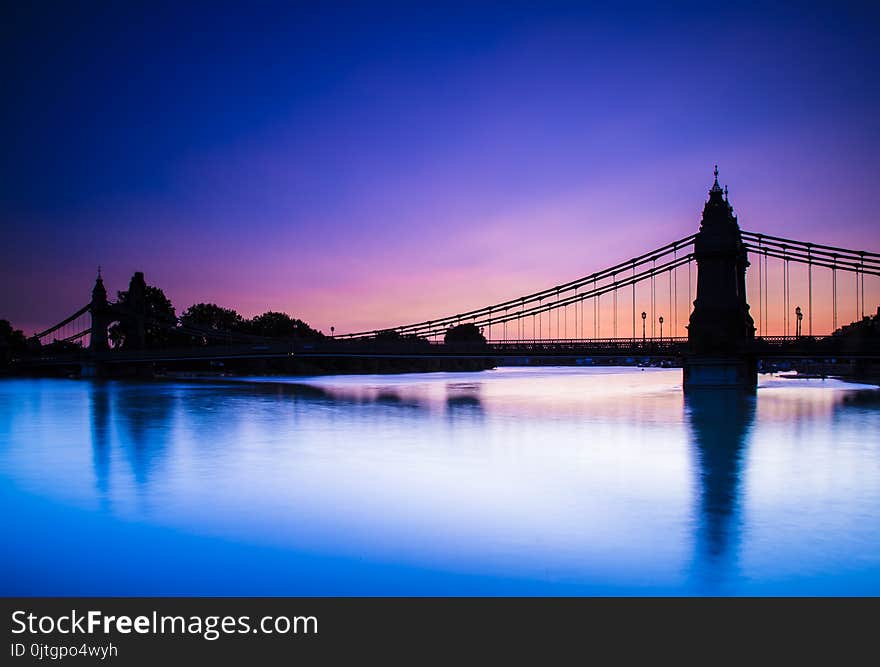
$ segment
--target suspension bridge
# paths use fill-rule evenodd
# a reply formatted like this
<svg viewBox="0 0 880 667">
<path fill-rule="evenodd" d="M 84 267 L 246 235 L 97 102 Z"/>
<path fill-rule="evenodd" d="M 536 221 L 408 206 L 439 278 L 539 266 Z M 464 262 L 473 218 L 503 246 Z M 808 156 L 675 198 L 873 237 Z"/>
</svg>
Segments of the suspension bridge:
<svg viewBox="0 0 880 667">
<path fill-rule="evenodd" d="M 109 302 L 100 272 L 88 303 L 34 337 L 42 351 L 19 361 L 24 366 L 78 365 L 83 374 L 95 374 L 110 366 L 242 359 L 325 358 L 483 358 L 498 363 L 613 360 L 670 361 L 683 366 L 685 385 L 754 385 L 759 362 L 786 359 L 850 359 L 875 362 L 880 358 L 876 339 L 832 334 L 845 322 L 871 321 L 865 296 L 880 294 L 880 253 L 791 239 L 741 229 L 725 188 L 720 188 L 716 166 L 715 179 L 705 203 L 699 231 L 580 278 L 522 296 L 472 310 L 383 329 L 360 331 L 312 340 L 268 338 L 154 319 L 146 306 L 146 284 L 142 273 L 135 273 L 124 301 Z M 162 348 L 147 346 L 146 331 L 152 326 L 188 335 L 201 344 Z M 464 323 L 481 332 L 486 341 L 445 342 L 447 332 Z M 110 349 L 107 329 L 115 322 L 123 323 L 130 334 L 120 349 Z"/>
</svg>

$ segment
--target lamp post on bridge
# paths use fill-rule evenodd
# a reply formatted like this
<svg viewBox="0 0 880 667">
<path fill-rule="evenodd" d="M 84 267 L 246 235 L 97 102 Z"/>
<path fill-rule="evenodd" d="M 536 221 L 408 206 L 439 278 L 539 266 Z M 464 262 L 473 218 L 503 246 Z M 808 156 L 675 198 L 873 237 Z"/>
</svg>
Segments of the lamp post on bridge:
<svg viewBox="0 0 880 667">
<path fill-rule="evenodd" d="M 658 320 L 660 327 L 660 340 L 662 343 L 663 333 L 663 326 L 664 320 L 663 316 L 659 316 Z"/>
<path fill-rule="evenodd" d="M 801 336 L 802 325 L 801 324 L 803 317 L 803 313 L 801 308 L 798 305 L 795 310 L 796 320 L 796 338 L 800 338 Z"/>
<path fill-rule="evenodd" d="M 643 321 L 643 344 L 645 343 L 646 335 L 646 322 L 647 314 L 644 310 L 641 314 L 641 317 Z"/>
</svg>

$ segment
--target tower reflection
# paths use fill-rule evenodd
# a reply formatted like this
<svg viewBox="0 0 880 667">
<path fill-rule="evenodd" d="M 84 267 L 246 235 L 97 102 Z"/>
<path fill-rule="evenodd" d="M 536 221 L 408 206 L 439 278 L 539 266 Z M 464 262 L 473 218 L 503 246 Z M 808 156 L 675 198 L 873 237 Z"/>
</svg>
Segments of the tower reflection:
<svg viewBox="0 0 880 667">
<path fill-rule="evenodd" d="M 113 416 L 119 425 L 119 442 L 124 456 L 130 464 L 135 482 L 141 486 L 148 484 L 151 474 L 164 459 L 170 438 L 171 417 L 175 401 L 172 389 L 145 385 L 116 385 L 113 397 L 114 407 Z"/>
<path fill-rule="evenodd" d="M 703 576 L 707 585 L 715 585 L 723 582 L 727 570 L 736 560 L 740 529 L 739 520 L 741 485 L 743 473 L 742 465 L 751 429 L 755 420 L 756 400 L 754 393 L 735 390 L 708 390 L 690 390 L 685 396 L 685 407 L 691 432 L 691 442 L 697 476 L 697 495 L 695 543 L 695 571 Z"/>
<path fill-rule="evenodd" d="M 97 488 L 99 497 L 105 502 L 109 491 L 110 466 L 111 410 L 109 391 L 106 383 L 99 380 L 90 382 L 89 390 L 91 439 L 92 445 L 93 465 Z"/>
</svg>

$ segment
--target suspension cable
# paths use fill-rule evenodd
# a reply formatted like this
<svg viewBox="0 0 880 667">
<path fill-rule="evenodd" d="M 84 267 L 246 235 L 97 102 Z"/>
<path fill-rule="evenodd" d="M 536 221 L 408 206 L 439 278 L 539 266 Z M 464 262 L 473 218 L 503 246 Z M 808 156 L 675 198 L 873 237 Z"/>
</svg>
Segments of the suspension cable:
<svg viewBox="0 0 880 667">
<path fill-rule="evenodd" d="M 832 331 L 837 331 L 837 268 L 833 266 L 832 269 L 832 286 L 833 298 L 832 296 L 833 306 L 832 310 L 833 316 L 833 324 Z"/>
<path fill-rule="evenodd" d="M 617 298 L 618 290 L 614 290 L 613 295 L 613 315 L 612 319 L 613 323 L 612 329 L 614 338 L 617 338 Z M 612 281 L 616 283 L 616 274 L 613 274 Z"/>
<path fill-rule="evenodd" d="M 787 257 L 785 257 L 786 246 L 783 246 L 783 253 L 784 257 L 783 262 L 783 323 L 784 335 L 788 336 L 789 332 L 788 317 L 789 302 L 788 269 L 789 266 Z"/>
<path fill-rule="evenodd" d="M 759 336 L 763 336 L 764 334 L 762 311 L 763 306 L 762 291 L 762 258 L 760 254 L 757 255 L 758 265 L 758 332 Z M 759 249 L 761 242 L 759 239 Z"/>
<path fill-rule="evenodd" d="M 677 277 L 678 271 L 676 269 L 673 275 L 674 279 L 674 284 L 673 288 L 674 294 L 674 301 L 675 305 L 673 313 L 673 318 L 674 320 L 673 325 L 676 336 L 678 333 L 678 324 L 677 317 L 679 306 L 679 302 L 677 294 Z M 674 260 L 677 256 L 677 249 L 673 249 L 673 254 Z"/>
<path fill-rule="evenodd" d="M 779 246 L 786 245 L 790 248 L 793 246 L 797 246 L 805 248 L 810 247 L 817 254 L 824 254 L 829 256 L 854 255 L 863 255 L 870 261 L 880 263 L 880 253 L 872 252 L 861 250 L 855 250 L 838 247 L 790 239 L 742 230 L 741 234 L 744 240 L 754 241 L 762 238 L 766 244 Z"/>
<path fill-rule="evenodd" d="M 652 339 L 655 338 L 655 321 L 656 307 L 655 309 L 656 299 L 655 281 L 654 270 L 656 267 L 656 258 L 652 258 L 651 292 L 651 311 L 652 333 Z"/>
<path fill-rule="evenodd" d="M 57 324 L 39 333 L 35 334 L 35 338 L 43 338 L 63 327 L 76 319 L 86 312 L 90 310 L 91 304 L 87 304 L 71 315 Z"/>
<path fill-rule="evenodd" d="M 693 306 L 693 302 L 697 299 L 693 293 L 692 282 L 692 268 L 693 262 L 689 260 L 687 265 L 688 267 L 688 319 L 690 322 L 690 316 L 692 312 Z"/>
<path fill-rule="evenodd" d="M 766 247 L 764 251 L 764 319 L 767 332 L 765 335 L 769 335 L 770 331 L 769 312 L 769 260 Z"/>
<path fill-rule="evenodd" d="M 420 335 L 428 335 L 429 331 L 444 329 L 460 318 L 479 318 L 483 321 L 490 319 L 498 321 L 497 311 L 504 307 L 519 304 L 525 313 L 527 305 L 536 304 L 538 297 L 546 297 L 558 292 L 570 292 L 576 287 L 593 283 L 595 288 L 597 281 L 610 279 L 612 274 L 632 265 L 640 266 L 653 259 L 671 253 L 672 248 L 691 245 L 696 235 L 692 235 L 663 246 L 655 250 L 585 277 L 512 300 L 480 308 L 456 315 L 394 327 L 390 329 L 365 331 L 340 335 L 336 338 L 347 338 L 373 336 L 384 331 L 392 330 L 401 333 Z"/>
<path fill-rule="evenodd" d="M 632 287 L 632 339 L 635 340 L 636 338 L 636 284 L 633 280 Z M 635 274 L 635 263 L 633 263 L 632 268 L 632 277 L 634 280 Z"/>
<path fill-rule="evenodd" d="M 855 319 L 857 322 L 860 318 L 859 289 L 859 274 L 857 271 L 855 274 L 855 304 L 856 314 Z"/>
<path fill-rule="evenodd" d="M 809 313 L 808 318 L 808 334 L 811 338 L 813 334 L 812 325 L 813 318 L 812 295 L 812 273 L 813 265 L 811 256 L 812 252 L 811 244 L 807 244 L 808 270 L 808 309 Z"/>
</svg>

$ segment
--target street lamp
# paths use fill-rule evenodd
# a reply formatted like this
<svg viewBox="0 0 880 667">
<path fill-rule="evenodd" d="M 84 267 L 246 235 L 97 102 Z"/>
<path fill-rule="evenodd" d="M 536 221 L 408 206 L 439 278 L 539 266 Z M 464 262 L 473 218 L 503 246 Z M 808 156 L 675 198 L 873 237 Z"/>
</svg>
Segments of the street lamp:
<svg viewBox="0 0 880 667">
<path fill-rule="evenodd" d="M 803 313 L 801 308 L 798 305 L 795 310 L 796 318 L 796 336 L 798 339 L 801 335 L 801 324 L 803 317 Z"/>
<path fill-rule="evenodd" d="M 645 342 L 646 334 L 646 323 L 647 313 L 643 311 L 641 314 L 641 317 L 643 321 L 643 343 Z"/>
<path fill-rule="evenodd" d="M 334 337 L 335 327 L 333 326 L 330 327 L 331 333 L 331 337 Z"/>
<path fill-rule="evenodd" d="M 662 343 L 663 333 L 663 325 L 664 319 L 661 315 L 658 319 L 660 327 L 660 339 Z"/>
</svg>

